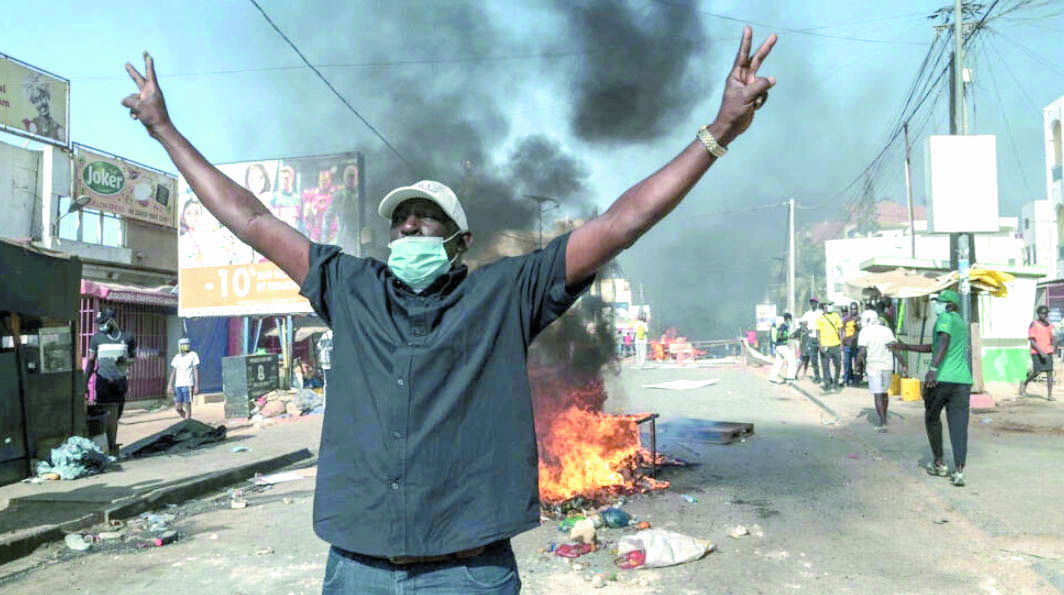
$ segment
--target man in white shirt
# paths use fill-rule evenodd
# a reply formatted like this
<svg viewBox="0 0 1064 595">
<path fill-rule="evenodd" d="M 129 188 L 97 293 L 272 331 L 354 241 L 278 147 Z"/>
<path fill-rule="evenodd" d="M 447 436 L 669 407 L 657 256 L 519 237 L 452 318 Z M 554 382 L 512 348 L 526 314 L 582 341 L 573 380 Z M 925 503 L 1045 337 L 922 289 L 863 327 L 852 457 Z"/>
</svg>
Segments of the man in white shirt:
<svg viewBox="0 0 1064 595">
<path fill-rule="evenodd" d="M 905 362 L 898 353 L 891 350 L 888 346 L 896 342 L 894 334 L 887 326 L 883 325 L 877 315 L 863 316 L 862 327 L 858 336 L 858 357 L 868 375 L 869 389 L 874 396 L 875 408 L 880 420 L 876 431 L 885 432 L 887 421 L 888 394 L 893 368 L 893 358 L 897 358 L 901 371 L 905 372 Z"/>
<path fill-rule="evenodd" d="M 197 352 L 191 350 L 190 340 L 182 337 L 179 341 L 179 353 L 174 356 L 171 363 L 171 374 L 168 383 L 169 392 L 174 395 L 174 408 L 183 419 L 192 419 L 192 398 L 198 391 L 198 366 L 200 362 Z"/>
</svg>

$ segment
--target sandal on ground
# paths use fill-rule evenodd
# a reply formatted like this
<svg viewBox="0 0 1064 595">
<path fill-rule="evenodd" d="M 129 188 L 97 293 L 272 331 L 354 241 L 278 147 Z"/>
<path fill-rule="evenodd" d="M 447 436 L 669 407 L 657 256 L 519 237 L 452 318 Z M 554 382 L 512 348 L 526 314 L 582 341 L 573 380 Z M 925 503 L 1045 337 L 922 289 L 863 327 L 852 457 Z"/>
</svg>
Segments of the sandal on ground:
<svg viewBox="0 0 1064 595">
<path fill-rule="evenodd" d="M 949 475 L 948 467 L 944 464 L 940 465 L 936 465 L 932 462 L 928 463 L 925 469 L 929 475 L 945 477 Z"/>
</svg>

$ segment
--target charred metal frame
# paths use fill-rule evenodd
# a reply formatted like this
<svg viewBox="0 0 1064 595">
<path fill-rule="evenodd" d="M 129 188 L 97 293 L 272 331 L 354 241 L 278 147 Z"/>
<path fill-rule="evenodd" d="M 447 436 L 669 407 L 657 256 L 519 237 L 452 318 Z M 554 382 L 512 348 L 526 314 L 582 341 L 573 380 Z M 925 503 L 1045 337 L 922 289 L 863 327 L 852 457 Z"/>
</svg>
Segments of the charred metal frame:
<svg viewBox="0 0 1064 595">
<path fill-rule="evenodd" d="M 650 422 L 650 441 L 651 459 L 650 476 L 655 478 L 656 472 L 656 420 L 660 414 L 652 413 L 649 415 L 636 420 L 635 422 L 637 426 L 647 422 Z"/>
</svg>

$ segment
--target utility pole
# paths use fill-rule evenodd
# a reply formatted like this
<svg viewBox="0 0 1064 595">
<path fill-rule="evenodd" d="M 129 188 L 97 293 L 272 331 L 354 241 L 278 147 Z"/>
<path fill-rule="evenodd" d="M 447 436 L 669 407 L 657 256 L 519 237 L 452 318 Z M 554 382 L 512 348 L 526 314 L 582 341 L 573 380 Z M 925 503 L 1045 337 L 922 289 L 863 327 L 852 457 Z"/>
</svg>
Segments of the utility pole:
<svg viewBox="0 0 1064 595">
<path fill-rule="evenodd" d="M 543 222 L 544 204 L 549 202 L 554 204 L 550 209 L 557 208 L 558 202 L 556 199 L 550 197 L 537 195 L 526 195 L 527 198 L 537 203 L 538 209 L 538 217 L 539 233 L 538 246 L 541 250 L 544 246 L 543 239 Z"/>
<path fill-rule="evenodd" d="M 968 131 L 964 85 L 964 20 L 961 0 L 954 0 L 953 32 L 954 42 L 951 94 L 951 135 L 967 135 Z M 958 285 L 960 301 L 960 312 L 967 329 L 971 329 L 972 315 L 970 289 L 970 264 L 974 257 L 973 233 L 950 233 L 950 252 L 951 268 L 958 272 Z M 970 339 L 966 348 L 969 365 L 972 361 L 971 344 Z"/>
<path fill-rule="evenodd" d="M 908 121 L 903 126 L 904 130 L 905 146 L 905 173 L 907 193 L 907 202 L 911 242 L 911 258 L 916 259 L 916 241 L 914 221 L 914 216 L 913 195 L 911 173 L 911 152 L 908 128 Z"/>
<path fill-rule="evenodd" d="M 796 317 L 795 288 L 795 268 L 796 254 L 795 231 L 795 200 L 792 198 L 788 200 L 788 235 L 789 239 L 788 270 L 787 280 L 788 288 L 788 292 L 787 311 Z"/>
</svg>

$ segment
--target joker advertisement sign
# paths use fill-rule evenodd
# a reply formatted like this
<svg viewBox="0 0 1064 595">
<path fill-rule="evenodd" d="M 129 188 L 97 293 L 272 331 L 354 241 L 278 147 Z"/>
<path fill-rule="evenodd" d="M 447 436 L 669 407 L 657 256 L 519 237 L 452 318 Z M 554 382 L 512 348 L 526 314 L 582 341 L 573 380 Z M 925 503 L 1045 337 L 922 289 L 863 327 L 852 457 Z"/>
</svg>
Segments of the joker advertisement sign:
<svg viewBox="0 0 1064 595">
<path fill-rule="evenodd" d="M 161 171 L 93 149 L 75 143 L 75 196 L 89 196 L 88 208 L 115 214 L 131 219 L 166 227 L 174 227 L 174 199 L 176 195 L 176 177 Z"/>
</svg>

